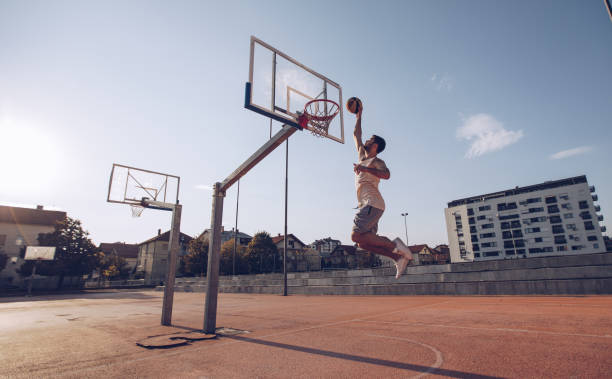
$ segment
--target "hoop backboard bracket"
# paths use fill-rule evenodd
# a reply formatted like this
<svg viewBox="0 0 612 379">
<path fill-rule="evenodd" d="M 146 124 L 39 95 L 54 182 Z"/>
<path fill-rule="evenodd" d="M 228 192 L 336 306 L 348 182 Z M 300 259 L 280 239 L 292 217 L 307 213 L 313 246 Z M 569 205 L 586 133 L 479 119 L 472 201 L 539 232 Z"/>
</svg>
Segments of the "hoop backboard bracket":
<svg viewBox="0 0 612 379">
<path fill-rule="evenodd" d="M 178 202 L 178 197 L 180 182 L 180 177 L 172 175 L 118 164 L 114 163 L 111 173 L 107 198 L 107 202 L 140 206 L 148 208 L 172 211 Z"/>
<path fill-rule="evenodd" d="M 286 54 L 251 35 L 250 52 L 249 77 L 245 87 L 245 108 L 285 124 L 290 125 L 298 129 L 302 129 L 298 121 L 299 114 L 303 112 L 305 106 L 309 101 L 319 99 L 331 100 L 339 105 L 339 113 L 332 121 L 329 126 L 326 137 L 337 142 L 344 143 L 344 132 L 342 90 L 340 85 L 306 66 Z M 308 124 L 304 128 L 313 131 L 314 127 Z"/>
</svg>

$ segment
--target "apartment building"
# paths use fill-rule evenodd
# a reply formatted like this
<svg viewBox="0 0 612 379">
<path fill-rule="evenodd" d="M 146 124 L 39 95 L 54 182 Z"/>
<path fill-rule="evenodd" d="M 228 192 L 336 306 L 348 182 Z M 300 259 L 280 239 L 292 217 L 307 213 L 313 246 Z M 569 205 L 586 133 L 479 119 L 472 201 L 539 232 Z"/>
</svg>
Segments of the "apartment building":
<svg viewBox="0 0 612 379">
<path fill-rule="evenodd" d="M 599 206 L 594 203 L 598 200 L 594 187 L 588 185 L 585 175 L 522 187 L 451 201 L 445 211 L 445 215 L 451 259 L 451 263 L 462 262 L 572 254 L 580 254 L 605 252 L 605 245 L 602 233 L 607 229 L 598 222 L 603 221 Z"/>
</svg>

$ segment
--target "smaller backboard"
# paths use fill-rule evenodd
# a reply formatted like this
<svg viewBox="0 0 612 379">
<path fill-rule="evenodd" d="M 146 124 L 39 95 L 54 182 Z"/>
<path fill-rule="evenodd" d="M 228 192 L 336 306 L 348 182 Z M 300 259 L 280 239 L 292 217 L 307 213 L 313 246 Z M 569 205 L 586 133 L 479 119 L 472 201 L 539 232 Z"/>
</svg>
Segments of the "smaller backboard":
<svg viewBox="0 0 612 379">
<path fill-rule="evenodd" d="M 32 246 L 27 246 L 24 259 L 27 260 L 54 260 L 55 258 L 56 247 Z"/>
<path fill-rule="evenodd" d="M 308 101 L 325 99 L 336 102 L 339 108 L 339 113 L 330 124 L 325 137 L 344 144 L 343 106 L 341 86 L 323 75 L 318 73 L 284 53 L 251 35 L 250 50 L 249 78 L 246 85 L 245 96 L 245 108 L 249 109 L 283 123 L 302 129 L 297 120 L 298 114 L 303 112 L 305 106 Z M 314 127 L 308 123 L 304 128 L 313 131 Z"/>
<path fill-rule="evenodd" d="M 111 173 L 107 198 L 107 202 L 144 206 L 155 208 L 155 206 L 148 206 L 144 200 L 158 203 L 177 204 L 180 183 L 180 179 L 178 176 L 122 165 L 114 163 Z"/>
</svg>

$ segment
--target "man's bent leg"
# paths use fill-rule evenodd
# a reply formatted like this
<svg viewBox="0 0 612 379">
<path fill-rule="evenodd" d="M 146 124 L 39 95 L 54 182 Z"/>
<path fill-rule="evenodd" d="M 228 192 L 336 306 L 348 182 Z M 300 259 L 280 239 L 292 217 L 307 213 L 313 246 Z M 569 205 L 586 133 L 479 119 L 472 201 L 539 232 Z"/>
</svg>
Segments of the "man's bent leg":
<svg viewBox="0 0 612 379">
<path fill-rule="evenodd" d="M 370 245 L 366 243 L 358 243 L 358 246 L 363 249 L 370 252 L 388 257 L 394 260 L 395 261 L 397 261 L 403 257 L 399 255 L 389 251 L 390 250 L 380 247 L 381 246 Z"/>
</svg>

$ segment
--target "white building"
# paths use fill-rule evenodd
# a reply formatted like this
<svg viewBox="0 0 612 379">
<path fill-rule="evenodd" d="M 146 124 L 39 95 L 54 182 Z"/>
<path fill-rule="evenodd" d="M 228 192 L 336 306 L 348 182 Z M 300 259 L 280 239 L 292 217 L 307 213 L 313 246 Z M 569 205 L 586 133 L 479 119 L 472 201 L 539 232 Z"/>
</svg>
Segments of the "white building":
<svg viewBox="0 0 612 379">
<path fill-rule="evenodd" d="M 573 254 L 599 253 L 605 251 L 605 245 L 602 235 L 606 230 L 605 226 L 600 226 L 598 221 L 603 221 L 603 216 L 597 214 L 600 210 L 600 206 L 593 204 L 597 199 L 594 186 L 589 187 L 585 175 L 544 183 L 451 201 L 445 210 L 445 214 L 451 259 L 452 263 L 461 262 Z"/>
</svg>

